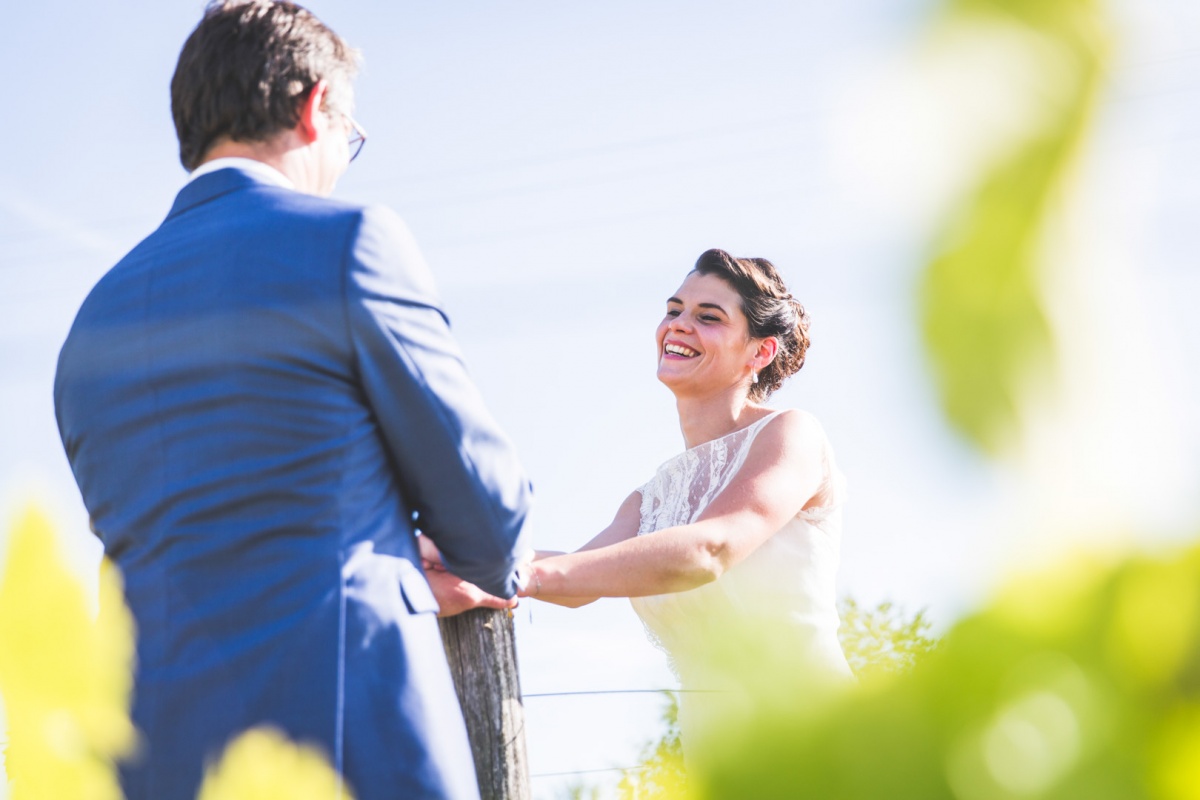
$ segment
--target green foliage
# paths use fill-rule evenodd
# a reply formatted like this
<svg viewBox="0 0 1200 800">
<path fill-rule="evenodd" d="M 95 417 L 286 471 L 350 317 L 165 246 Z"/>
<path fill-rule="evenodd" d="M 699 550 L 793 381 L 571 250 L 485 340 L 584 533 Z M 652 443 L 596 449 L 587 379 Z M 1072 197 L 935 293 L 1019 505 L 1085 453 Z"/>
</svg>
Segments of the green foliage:
<svg viewBox="0 0 1200 800">
<path fill-rule="evenodd" d="M 1163 558 L 1133 557 L 1112 566 L 1079 558 L 1047 573 L 1013 582 L 989 607 L 957 624 L 930 655 L 897 679 L 860 688 L 815 716 L 787 701 L 761 708 L 751 729 L 727 741 L 720 758 L 706 764 L 704 776 L 691 776 L 701 798 L 812 798 L 923 800 L 1006 800 L 1020 798 L 1099 800 L 1183 800 L 1200 796 L 1200 546 Z M 789 697 L 787 672 L 771 676 L 781 698 Z"/>
<path fill-rule="evenodd" d="M 681 737 L 678 719 L 679 705 L 677 696 L 672 692 L 663 692 L 665 702 L 661 721 L 665 730 L 661 737 L 648 743 L 643 749 L 640 759 L 643 768 L 638 772 L 625 775 L 618 786 L 618 797 L 622 800 L 668 800 L 686 795 L 687 779 L 684 767 Z"/>
<path fill-rule="evenodd" d="M 844 597 L 840 604 L 841 627 L 839 631 L 839 638 L 848 662 L 859 681 L 869 681 L 879 676 L 899 674 L 911 668 L 935 648 L 937 641 L 928 636 L 931 625 L 923 610 L 911 618 L 906 618 L 902 610 L 890 602 L 882 602 L 873 609 L 864 609 L 851 597 Z"/>
<path fill-rule="evenodd" d="M 282 732 L 267 726 L 246 730 L 228 745 L 217 763 L 208 766 L 196 800 L 353 800 L 353 793 L 332 768 L 323 752 L 315 746 L 294 743 Z"/>
<path fill-rule="evenodd" d="M 599 786 L 580 780 L 567 785 L 558 795 L 562 800 L 602 800 L 603 792 Z"/>
<path fill-rule="evenodd" d="M 923 611 L 909 618 L 894 603 L 884 602 L 871 609 L 863 608 L 852 597 L 845 597 L 839 606 L 842 624 L 839 635 L 848 662 L 860 681 L 870 682 L 879 677 L 901 675 L 933 651 L 937 643 L 928 635 L 931 624 Z M 618 796 L 623 800 L 668 800 L 687 796 L 687 784 L 678 719 L 679 703 L 675 693 L 664 691 L 665 701 L 662 719 L 663 733 L 644 747 L 640 759 L 642 769 L 623 778 L 618 786 Z"/>
<path fill-rule="evenodd" d="M 106 561 L 101 571 L 99 615 L 92 617 L 81 582 L 68 570 L 60 554 L 56 533 L 46 516 L 32 510 L 21 517 L 8 540 L 9 552 L 0 558 L 0 687 L 8 731 L 4 765 L 10 780 L 12 800 L 55 798 L 118 800 L 121 796 L 114 763 L 136 753 L 137 735 L 128 715 L 135 647 L 134 621 L 124 602 L 118 569 Z M 289 742 L 284 735 L 267 727 L 245 731 L 229 745 L 218 763 L 209 765 L 197 800 L 352 800 L 352 796 L 318 748 Z"/>
<path fill-rule="evenodd" d="M 137 735 L 128 717 L 134 655 L 134 623 L 122 600 L 120 576 L 107 562 L 100 574 L 100 614 L 93 617 L 82 585 L 64 564 L 52 525 L 46 516 L 31 509 L 18 520 L 8 541 L 8 556 L 0 555 L 0 683 L 8 731 L 5 763 L 13 798 L 87 798 L 91 800 L 114 800 L 121 796 L 113 767 L 115 761 L 136 751 Z"/>
<path fill-rule="evenodd" d="M 943 408 L 949 422 L 977 446 L 997 454 L 1019 426 L 1021 401 L 1034 381 L 1045 378 L 1053 361 L 1053 343 L 1042 300 L 1042 276 L 1045 270 L 1044 246 L 1054 206 L 1065 190 L 1068 175 L 1096 109 L 1109 52 L 1104 20 L 1094 0 L 950 0 L 937 31 L 944 35 L 957 29 L 990 30 L 1008 43 L 1011 56 L 1037 78 L 1037 85 L 1019 87 L 1031 101 L 1022 113 L 1029 117 L 1026 125 L 1014 125 L 1007 141 L 999 143 L 997 160 L 981 174 L 972 193 L 946 223 L 920 284 L 921 328 Z"/>
</svg>

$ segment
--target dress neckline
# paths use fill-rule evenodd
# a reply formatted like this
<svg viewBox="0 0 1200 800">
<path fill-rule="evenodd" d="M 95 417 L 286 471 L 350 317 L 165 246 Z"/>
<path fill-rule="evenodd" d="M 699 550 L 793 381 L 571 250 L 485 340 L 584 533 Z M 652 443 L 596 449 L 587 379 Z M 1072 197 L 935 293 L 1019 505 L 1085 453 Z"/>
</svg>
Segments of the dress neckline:
<svg viewBox="0 0 1200 800">
<path fill-rule="evenodd" d="M 702 447 L 722 440 L 750 430 L 764 423 L 786 409 L 776 409 L 758 420 L 721 436 L 700 443 L 692 447 L 685 449 L 684 453 L 692 452 Z"/>
</svg>

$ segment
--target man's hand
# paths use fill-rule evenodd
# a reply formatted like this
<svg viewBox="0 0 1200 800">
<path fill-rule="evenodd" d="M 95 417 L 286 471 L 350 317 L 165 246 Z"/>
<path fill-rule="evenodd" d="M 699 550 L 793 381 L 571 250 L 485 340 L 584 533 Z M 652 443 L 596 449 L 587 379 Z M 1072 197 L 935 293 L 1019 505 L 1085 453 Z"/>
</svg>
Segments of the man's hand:
<svg viewBox="0 0 1200 800">
<path fill-rule="evenodd" d="M 492 608 L 497 609 L 514 608 L 517 604 L 517 598 L 505 599 L 488 594 L 476 586 L 445 570 L 439 561 L 436 567 L 426 569 L 426 578 L 439 605 L 439 617 L 447 617 L 456 615 L 475 608 Z"/>
<path fill-rule="evenodd" d="M 440 552 L 427 535 L 419 535 L 417 539 L 419 551 L 423 567 L 427 573 L 434 570 L 445 571 L 445 566 L 441 559 Z"/>
<path fill-rule="evenodd" d="M 426 535 L 420 535 L 418 541 L 420 554 L 427 579 L 440 607 L 439 616 L 444 617 L 453 616 L 475 608 L 491 608 L 500 609 L 517 607 L 517 597 L 508 600 L 488 594 L 476 586 L 447 571 L 436 546 Z"/>
</svg>

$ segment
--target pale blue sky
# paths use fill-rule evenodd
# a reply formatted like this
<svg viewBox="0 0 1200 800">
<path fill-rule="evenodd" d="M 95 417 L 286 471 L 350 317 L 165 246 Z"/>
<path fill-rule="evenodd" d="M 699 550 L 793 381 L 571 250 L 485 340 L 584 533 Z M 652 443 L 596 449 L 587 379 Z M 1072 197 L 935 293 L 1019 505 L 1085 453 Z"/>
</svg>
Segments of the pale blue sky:
<svg viewBox="0 0 1200 800">
<path fill-rule="evenodd" d="M 1097 518 L 1158 537 L 1180 535 L 1200 514 L 1192 487 L 1197 479 L 1200 324 L 1190 305 L 1198 292 L 1200 177 L 1200 13 L 1189 0 L 1125 0 L 1115 5 L 1124 37 L 1096 138 L 1083 166 L 1088 198 L 1077 225 L 1103 256 L 1063 292 L 1066 318 L 1079 306 L 1100 334 L 1090 340 L 1112 356 L 1104 378 L 1081 366 L 1080 393 L 1098 387 L 1108 399 L 1059 441 L 1037 457 L 1044 468 L 986 463 L 957 440 L 939 418 L 921 354 L 914 313 L 915 277 L 931 233 L 900 191 L 881 192 L 852 167 L 858 142 L 903 165 L 905 115 L 873 115 L 895 64 L 921 30 L 929 0 L 703 3 L 373 3 L 326 0 L 310 7 L 365 54 L 355 115 L 372 136 L 336 192 L 343 198 L 389 204 L 407 219 L 438 278 L 456 330 L 484 395 L 516 441 L 537 488 L 536 537 L 542 548 L 571 549 L 604 525 L 622 499 L 682 446 L 670 394 L 653 380 L 652 333 L 668 297 L 699 253 L 712 246 L 775 260 L 813 317 L 810 362 L 773 403 L 806 408 L 823 421 L 849 481 L 841 588 L 870 603 L 888 597 L 945 623 L 981 599 L 1003 570 L 1035 551 L 1045 528 L 1030 521 L 1036 514 L 1082 531 Z M 182 182 L 169 113 L 168 84 L 179 47 L 200 16 L 201 2 L 132 2 L 113 7 L 73 0 L 55 5 L 23 3 L 7 12 L 10 43 L 0 51 L 9 121 L 0 134 L 0 277 L 0 510 L 7 519 L 29 497 L 50 505 L 67 536 L 72 560 L 86 573 L 98 557 L 54 427 L 50 395 L 55 356 L 78 305 L 95 279 L 161 219 Z M 648 645 L 627 602 L 606 601 L 577 612 L 524 604 L 518 613 L 521 668 L 527 693 L 672 685 L 663 657 Z M 656 698 L 529 699 L 529 743 L 534 773 L 628 765 L 654 726 Z M 539 779 L 534 789 L 548 797 L 557 782 Z"/>
</svg>

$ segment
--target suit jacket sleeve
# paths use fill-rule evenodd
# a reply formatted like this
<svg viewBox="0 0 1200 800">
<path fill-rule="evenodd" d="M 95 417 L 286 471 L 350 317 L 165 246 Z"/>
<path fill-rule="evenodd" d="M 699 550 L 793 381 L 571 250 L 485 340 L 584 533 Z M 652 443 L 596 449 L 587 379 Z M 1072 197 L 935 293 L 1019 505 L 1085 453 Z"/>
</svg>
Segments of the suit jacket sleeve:
<svg viewBox="0 0 1200 800">
<path fill-rule="evenodd" d="M 510 598 L 517 590 L 515 563 L 529 549 L 524 531 L 532 490 L 511 444 L 490 415 L 469 376 L 438 299 L 432 277 L 403 222 L 386 208 L 367 208 L 347 251 L 345 302 L 359 378 L 392 456 L 403 491 L 420 513 L 420 528 L 438 546 L 448 569 L 493 594 Z"/>
</svg>

